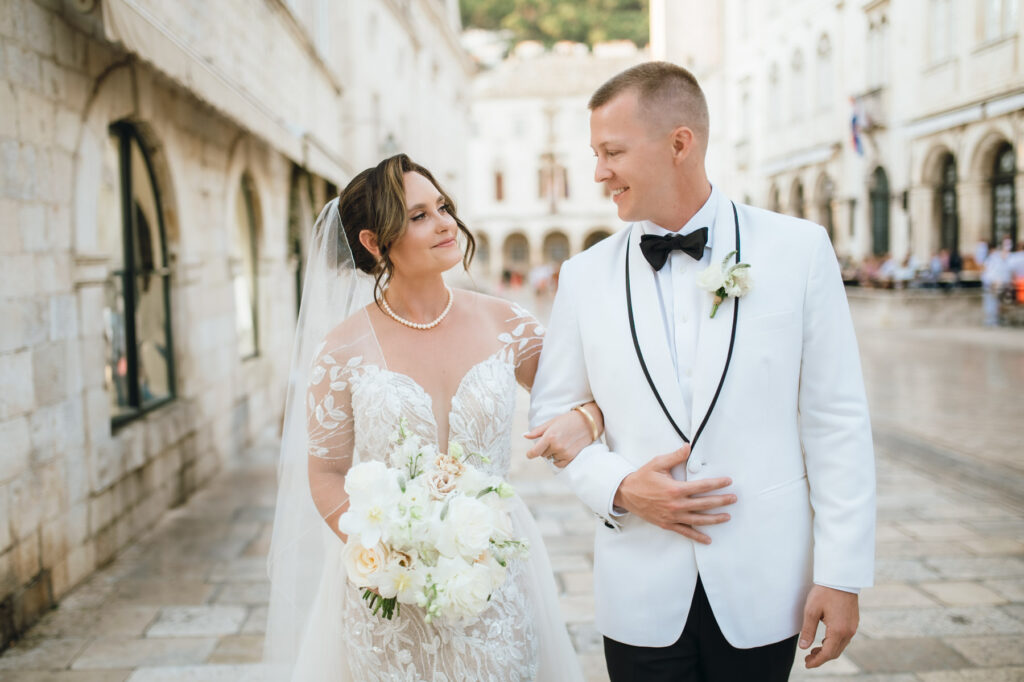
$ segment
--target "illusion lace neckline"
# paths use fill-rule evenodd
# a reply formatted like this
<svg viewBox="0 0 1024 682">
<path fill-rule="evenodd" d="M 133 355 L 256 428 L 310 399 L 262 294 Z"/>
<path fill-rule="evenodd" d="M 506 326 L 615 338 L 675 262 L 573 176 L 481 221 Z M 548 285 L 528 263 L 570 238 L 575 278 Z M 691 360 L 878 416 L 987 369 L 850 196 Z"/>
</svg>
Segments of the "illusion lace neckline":
<svg viewBox="0 0 1024 682">
<path fill-rule="evenodd" d="M 467 385 L 467 379 L 475 372 L 489 363 L 501 359 L 503 350 L 499 350 L 469 367 L 460 379 L 455 391 L 450 399 L 445 413 L 448 419 L 448 438 L 442 449 L 441 444 L 438 421 L 433 409 L 434 404 L 433 397 L 416 379 L 405 373 L 390 369 L 385 362 L 385 366 L 378 368 L 381 372 L 386 373 L 404 380 L 418 391 L 427 402 L 431 423 L 433 427 L 435 444 L 440 451 L 446 452 L 451 439 L 451 429 L 452 417 L 456 410 L 456 406 L 463 391 Z M 508 364 L 511 368 L 511 363 L 503 363 Z"/>
</svg>

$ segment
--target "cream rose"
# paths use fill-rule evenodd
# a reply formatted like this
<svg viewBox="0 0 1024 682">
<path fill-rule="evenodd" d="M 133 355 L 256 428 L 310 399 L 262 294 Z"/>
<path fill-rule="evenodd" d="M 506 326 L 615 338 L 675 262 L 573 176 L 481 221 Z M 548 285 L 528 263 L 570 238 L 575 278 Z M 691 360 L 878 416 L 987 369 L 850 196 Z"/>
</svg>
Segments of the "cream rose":
<svg viewBox="0 0 1024 682">
<path fill-rule="evenodd" d="M 386 552 L 385 548 L 379 544 L 369 548 L 364 547 L 351 537 L 343 549 L 342 556 L 343 563 L 349 580 L 358 587 L 363 588 L 375 587 L 376 583 L 375 575 L 384 567 Z"/>
<path fill-rule="evenodd" d="M 449 455 L 439 454 L 434 458 L 434 466 L 437 470 L 447 472 L 455 476 L 460 476 L 465 470 L 465 465 L 457 459 Z"/>
<path fill-rule="evenodd" d="M 429 472 L 425 475 L 429 493 L 434 499 L 441 500 L 445 499 L 456 489 L 457 479 L 457 475 L 444 470 L 438 469 Z"/>
</svg>

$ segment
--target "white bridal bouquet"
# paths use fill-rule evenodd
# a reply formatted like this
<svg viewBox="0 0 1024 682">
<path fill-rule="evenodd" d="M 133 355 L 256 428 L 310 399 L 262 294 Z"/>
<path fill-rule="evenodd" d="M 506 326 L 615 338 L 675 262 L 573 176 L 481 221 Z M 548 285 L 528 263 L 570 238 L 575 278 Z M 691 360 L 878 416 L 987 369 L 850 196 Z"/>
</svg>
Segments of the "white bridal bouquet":
<svg viewBox="0 0 1024 682">
<path fill-rule="evenodd" d="M 338 528 L 349 537 L 342 554 L 349 581 L 364 590 L 363 597 L 373 611 L 390 620 L 403 604 L 414 604 L 425 609 L 427 623 L 438 617 L 453 621 L 478 616 L 486 607 L 492 593 L 504 583 L 508 561 L 527 556 L 528 542 L 514 536 L 507 504 L 514 491 L 502 478 L 487 474 L 466 462 L 467 454 L 459 443 L 452 441 L 446 455 L 407 431 L 404 418 L 391 439 L 393 445 L 386 464 L 378 461 L 363 462 L 349 469 L 344 486 L 349 496 L 349 508 L 339 519 Z"/>
</svg>

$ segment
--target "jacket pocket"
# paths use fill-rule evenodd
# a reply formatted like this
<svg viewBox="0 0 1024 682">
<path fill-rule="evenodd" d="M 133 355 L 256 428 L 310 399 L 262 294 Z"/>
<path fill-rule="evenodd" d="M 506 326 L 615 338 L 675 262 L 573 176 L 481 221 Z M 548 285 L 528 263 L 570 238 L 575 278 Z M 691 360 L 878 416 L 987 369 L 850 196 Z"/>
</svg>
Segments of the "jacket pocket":
<svg viewBox="0 0 1024 682">
<path fill-rule="evenodd" d="M 784 312 L 774 313 L 753 317 L 743 320 L 742 315 L 739 326 L 742 331 L 746 331 L 752 333 L 761 333 L 783 328 L 790 326 L 796 323 L 796 316 L 793 311 L 782 311 Z"/>
<path fill-rule="evenodd" d="M 768 487 L 758 492 L 756 498 L 762 498 L 784 493 L 795 487 L 800 483 L 806 480 L 807 476 L 806 471 L 802 475 Z"/>
</svg>

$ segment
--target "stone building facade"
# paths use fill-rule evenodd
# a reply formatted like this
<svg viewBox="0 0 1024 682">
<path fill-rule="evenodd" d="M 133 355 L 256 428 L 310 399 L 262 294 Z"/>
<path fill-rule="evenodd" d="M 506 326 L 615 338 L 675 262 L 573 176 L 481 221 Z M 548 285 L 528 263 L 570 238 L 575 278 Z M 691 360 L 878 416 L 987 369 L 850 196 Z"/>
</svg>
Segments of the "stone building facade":
<svg viewBox="0 0 1024 682">
<path fill-rule="evenodd" d="M 463 202 L 479 246 L 473 271 L 492 279 L 504 271 L 526 275 L 532 267 L 543 264 L 554 266 L 621 227 L 613 202 L 594 181 L 594 158 L 590 148 L 588 100 L 593 91 L 611 76 L 647 58 L 630 42 L 599 45 L 592 51 L 582 44 L 560 43 L 547 51 L 538 43 L 528 42 L 519 44 L 508 58 L 474 78 L 468 168 L 468 192 Z"/>
<path fill-rule="evenodd" d="M 707 91 L 713 128 L 708 163 L 712 178 L 736 198 L 814 220 L 829 228 L 838 253 L 858 260 L 873 254 L 913 255 L 922 262 L 943 248 L 970 256 L 978 240 L 1024 239 L 1019 229 L 1023 184 L 1019 150 L 1024 142 L 1024 52 L 1021 48 L 1021 0 L 828 0 L 727 0 L 715 4 L 691 0 L 651 0 L 652 54 L 691 68 Z"/>
<path fill-rule="evenodd" d="M 10 0 L 0 3 L 0 567 L 0 649 L 41 613 L 230 461 L 239 461 L 254 436 L 279 429 L 304 253 L 315 212 L 354 172 L 397 150 L 408 151 L 456 187 L 463 181 L 465 94 L 472 64 L 458 46 L 458 5 L 452 0 L 389 0 L 349 2 L 322 0 L 228 0 L 170 3 L 157 0 Z M 375 25 L 376 45 L 351 40 Z M 402 66 L 383 59 L 401 53 Z"/>
</svg>

